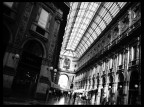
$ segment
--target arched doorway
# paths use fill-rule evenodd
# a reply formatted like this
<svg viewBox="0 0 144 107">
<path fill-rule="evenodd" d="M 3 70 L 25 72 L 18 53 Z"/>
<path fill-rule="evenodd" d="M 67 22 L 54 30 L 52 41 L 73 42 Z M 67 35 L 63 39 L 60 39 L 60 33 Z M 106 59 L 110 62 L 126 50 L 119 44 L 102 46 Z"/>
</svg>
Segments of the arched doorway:
<svg viewBox="0 0 144 107">
<path fill-rule="evenodd" d="M 17 68 L 17 72 L 13 82 L 13 87 L 12 87 L 14 91 L 14 92 L 18 93 L 18 96 L 21 92 L 24 96 L 29 97 L 34 97 L 34 96 L 36 89 L 39 75 L 41 66 L 42 59 L 44 52 L 42 45 L 37 41 L 35 40 L 31 40 L 27 41 L 23 48 L 23 51 L 19 61 L 19 63 Z"/>
<path fill-rule="evenodd" d="M 121 105 L 125 102 L 123 101 L 124 99 L 123 95 L 124 83 L 124 76 L 122 72 L 121 72 L 117 75 L 119 75 L 118 78 L 119 79 L 118 84 L 117 93 L 118 91 L 117 100 L 117 105 Z"/>
<path fill-rule="evenodd" d="M 106 81 L 106 77 L 103 76 L 102 80 L 102 84 L 101 95 L 101 100 L 100 101 L 102 105 L 104 105 L 106 96 L 105 89 Z"/>
<path fill-rule="evenodd" d="M 113 88 L 114 80 L 113 75 L 110 75 L 109 78 L 109 83 L 108 92 L 109 90 L 108 99 L 109 105 L 113 105 L 114 103 L 114 95 L 113 90 L 114 86 Z"/>
<path fill-rule="evenodd" d="M 65 88 L 67 88 L 68 84 L 68 80 L 69 80 L 68 76 L 64 74 L 60 75 L 58 83 L 60 86 L 60 87 Z"/>
<path fill-rule="evenodd" d="M 132 71 L 130 78 L 129 91 L 129 95 L 128 104 L 133 105 L 137 105 L 138 100 L 139 88 L 139 75 L 138 71 L 134 70 L 136 71 Z"/>
</svg>

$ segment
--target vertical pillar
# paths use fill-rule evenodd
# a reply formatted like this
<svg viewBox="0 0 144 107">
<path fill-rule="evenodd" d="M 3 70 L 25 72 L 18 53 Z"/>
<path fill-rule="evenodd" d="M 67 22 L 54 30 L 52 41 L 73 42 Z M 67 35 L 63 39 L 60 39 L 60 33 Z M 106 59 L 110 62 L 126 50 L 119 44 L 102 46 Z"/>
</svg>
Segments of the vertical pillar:
<svg viewBox="0 0 144 107">
<path fill-rule="evenodd" d="M 16 71 L 19 60 L 20 55 L 19 55 L 21 51 L 21 49 L 17 48 L 14 46 L 12 45 L 14 44 L 9 44 L 5 53 L 3 60 L 3 81 L 4 95 L 5 93 L 8 94 L 11 90 L 11 89 L 14 77 L 16 75 Z"/>
<path fill-rule="evenodd" d="M 128 12 L 129 24 L 129 28 L 132 24 L 132 10 L 130 9 L 129 8 Z"/>
<path fill-rule="evenodd" d="M 47 63 L 48 63 L 48 60 L 47 59 L 43 59 L 41 67 L 40 74 L 37 87 L 36 91 L 35 98 L 41 100 L 45 100 L 46 98 L 47 91 L 48 93 L 51 85 L 51 74 L 50 69 Z"/>
</svg>

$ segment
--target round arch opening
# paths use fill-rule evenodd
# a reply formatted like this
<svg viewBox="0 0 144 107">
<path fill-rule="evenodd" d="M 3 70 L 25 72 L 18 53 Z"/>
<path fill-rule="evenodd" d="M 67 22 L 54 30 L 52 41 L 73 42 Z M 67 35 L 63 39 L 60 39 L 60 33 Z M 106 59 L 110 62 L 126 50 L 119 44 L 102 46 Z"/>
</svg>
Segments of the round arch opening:
<svg viewBox="0 0 144 107">
<path fill-rule="evenodd" d="M 20 94 L 27 97 L 34 97 L 38 81 L 38 79 L 40 72 L 42 60 L 44 51 L 42 50 L 44 50 L 41 44 L 42 43 L 40 43 L 36 40 L 29 40 L 24 44 L 23 49 L 23 51 L 20 57 L 20 58 L 17 69 L 16 75 L 14 79 L 12 89 L 13 87 L 14 92 L 19 92 L 19 94 Z"/>
<path fill-rule="evenodd" d="M 58 83 L 60 86 L 61 87 L 65 89 L 68 87 L 68 81 L 69 79 L 67 75 L 63 74 L 61 75 L 60 75 Z"/>
</svg>

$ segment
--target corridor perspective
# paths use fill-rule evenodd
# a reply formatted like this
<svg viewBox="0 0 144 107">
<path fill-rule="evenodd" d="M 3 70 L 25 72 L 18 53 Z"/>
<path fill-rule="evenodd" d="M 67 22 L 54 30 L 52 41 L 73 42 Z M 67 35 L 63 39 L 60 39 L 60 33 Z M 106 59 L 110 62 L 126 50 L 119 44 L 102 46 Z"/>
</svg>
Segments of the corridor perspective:
<svg viewBox="0 0 144 107">
<path fill-rule="evenodd" d="M 2 52 L 3 60 L 3 105 L 141 105 L 141 2 L 2 2 L 3 20 L 3 48 Z"/>
</svg>

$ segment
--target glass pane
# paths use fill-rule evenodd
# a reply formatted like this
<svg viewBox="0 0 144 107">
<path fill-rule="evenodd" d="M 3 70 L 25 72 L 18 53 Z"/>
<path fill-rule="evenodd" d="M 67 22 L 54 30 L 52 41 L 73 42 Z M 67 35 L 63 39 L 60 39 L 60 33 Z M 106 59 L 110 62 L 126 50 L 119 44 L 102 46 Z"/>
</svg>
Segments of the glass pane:
<svg viewBox="0 0 144 107">
<path fill-rule="evenodd" d="M 89 28 L 88 32 L 91 34 L 92 34 L 93 30 L 92 28 Z"/>
<path fill-rule="evenodd" d="M 93 39 L 91 36 L 89 39 L 91 44 L 92 44 L 94 40 Z"/>
<path fill-rule="evenodd" d="M 115 2 L 110 9 L 109 11 L 110 11 L 114 18 L 115 14 L 113 12 L 117 10 L 114 10 L 118 8 Z"/>
<path fill-rule="evenodd" d="M 95 20 L 96 23 L 99 23 L 101 20 L 100 16 L 97 16 Z"/>
<path fill-rule="evenodd" d="M 127 2 L 118 2 L 119 6 L 122 8 L 126 3 Z"/>
<path fill-rule="evenodd" d="M 104 18 L 104 19 L 108 25 L 110 23 L 112 19 L 109 13 L 107 13 Z"/>
<path fill-rule="evenodd" d="M 97 38 L 97 35 L 95 31 L 94 31 L 91 36 L 95 39 Z"/>
<path fill-rule="evenodd" d="M 43 9 L 41 11 L 40 17 L 38 23 L 41 27 L 45 28 L 47 23 L 49 13 L 48 15 L 48 12 Z"/>
<path fill-rule="evenodd" d="M 99 25 L 100 26 L 102 30 L 104 30 L 106 26 L 103 20 L 102 19 Z"/>
<path fill-rule="evenodd" d="M 102 8 L 99 14 L 100 16 L 104 17 L 104 15 L 105 15 L 107 11 L 106 12 L 105 8 Z"/>
<path fill-rule="evenodd" d="M 96 30 L 95 30 L 98 35 L 102 32 L 101 31 L 99 27 L 97 27 Z"/>
<path fill-rule="evenodd" d="M 106 2 L 104 6 L 109 10 L 110 7 L 112 6 L 113 2 Z"/>
</svg>

